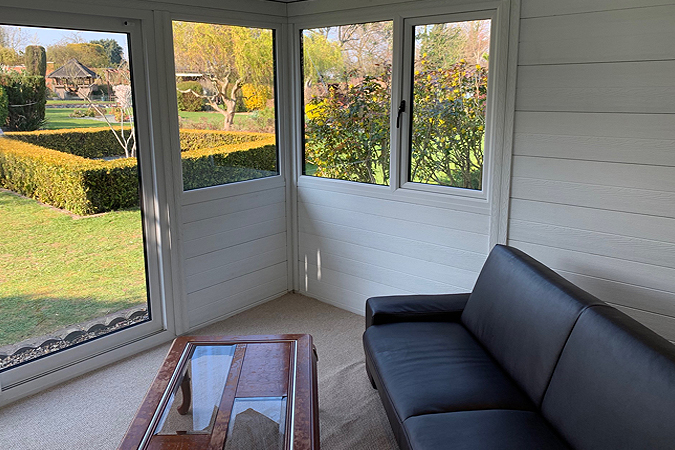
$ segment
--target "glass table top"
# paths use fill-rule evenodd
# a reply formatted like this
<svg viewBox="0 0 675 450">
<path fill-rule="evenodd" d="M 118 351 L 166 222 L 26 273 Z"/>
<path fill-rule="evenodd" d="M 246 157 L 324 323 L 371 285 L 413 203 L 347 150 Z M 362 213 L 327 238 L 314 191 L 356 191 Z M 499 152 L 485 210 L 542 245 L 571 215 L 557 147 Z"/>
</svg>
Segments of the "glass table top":
<svg viewBox="0 0 675 450">
<path fill-rule="evenodd" d="M 221 400 L 234 355 L 236 345 L 198 345 L 192 347 L 188 360 L 171 394 L 154 434 L 166 435 L 183 434 L 211 433 Z"/>
</svg>

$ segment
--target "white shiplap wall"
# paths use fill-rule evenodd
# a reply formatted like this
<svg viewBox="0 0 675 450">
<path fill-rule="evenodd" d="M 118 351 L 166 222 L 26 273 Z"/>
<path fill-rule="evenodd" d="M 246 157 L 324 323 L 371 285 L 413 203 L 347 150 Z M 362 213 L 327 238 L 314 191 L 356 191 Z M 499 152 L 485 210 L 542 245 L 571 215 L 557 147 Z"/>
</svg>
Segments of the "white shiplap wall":
<svg viewBox="0 0 675 450">
<path fill-rule="evenodd" d="M 668 339 L 675 340 L 675 0 L 572 0 L 565 2 L 554 0 L 524 0 L 521 13 L 519 61 L 508 244 L 518 247 L 557 270 L 565 277 L 644 323 Z"/>
<path fill-rule="evenodd" d="M 330 189 L 333 180 L 315 180 L 311 187 L 300 186 L 298 190 L 299 262 L 300 290 L 308 295 L 363 315 L 366 300 L 369 296 L 417 293 L 440 293 L 467 292 L 471 290 L 488 252 L 489 215 L 480 213 L 461 211 L 451 208 L 411 203 L 388 195 L 369 196 L 372 186 L 364 186 L 361 193 L 342 192 Z M 317 188 L 321 181 L 326 183 L 326 189 Z"/>
<path fill-rule="evenodd" d="M 196 193 L 185 194 L 182 209 L 182 233 L 185 258 L 184 266 L 187 316 L 190 329 L 251 306 L 257 302 L 283 294 L 288 291 L 285 188 L 279 186 L 261 190 L 250 189 L 206 198 Z M 261 180 L 247 183 L 260 183 L 268 180 Z M 217 189 L 227 190 L 227 186 Z"/>
</svg>

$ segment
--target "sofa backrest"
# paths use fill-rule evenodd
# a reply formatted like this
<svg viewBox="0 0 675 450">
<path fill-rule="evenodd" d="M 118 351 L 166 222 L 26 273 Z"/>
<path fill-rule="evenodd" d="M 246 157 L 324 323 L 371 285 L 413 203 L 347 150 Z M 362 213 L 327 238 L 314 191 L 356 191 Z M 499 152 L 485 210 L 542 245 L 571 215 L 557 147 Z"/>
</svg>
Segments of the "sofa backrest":
<svg viewBox="0 0 675 450">
<path fill-rule="evenodd" d="M 463 323 L 530 397 L 535 404 L 539 406 L 563 347 L 580 313 L 587 307 L 604 303 L 561 277 L 550 269 L 521 251 L 511 247 L 496 245 L 487 258 L 461 317 Z"/>
<path fill-rule="evenodd" d="M 542 403 L 542 413 L 569 443 L 576 449 L 675 449 L 675 346 L 619 311 L 608 306 L 599 306 L 586 309 L 579 318 L 562 353 Z"/>
</svg>

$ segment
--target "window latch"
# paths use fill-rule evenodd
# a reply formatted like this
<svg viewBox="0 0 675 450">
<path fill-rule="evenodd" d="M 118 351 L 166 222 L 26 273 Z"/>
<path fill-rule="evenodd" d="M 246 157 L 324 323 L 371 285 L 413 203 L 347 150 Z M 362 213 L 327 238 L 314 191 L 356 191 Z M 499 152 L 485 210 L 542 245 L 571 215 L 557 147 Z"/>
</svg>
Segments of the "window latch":
<svg viewBox="0 0 675 450">
<path fill-rule="evenodd" d="M 400 128 L 401 119 L 402 115 L 406 110 L 406 101 L 402 100 L 398 108 L 397 119 L 396 124 L 396 128 Z"/>
</svg>

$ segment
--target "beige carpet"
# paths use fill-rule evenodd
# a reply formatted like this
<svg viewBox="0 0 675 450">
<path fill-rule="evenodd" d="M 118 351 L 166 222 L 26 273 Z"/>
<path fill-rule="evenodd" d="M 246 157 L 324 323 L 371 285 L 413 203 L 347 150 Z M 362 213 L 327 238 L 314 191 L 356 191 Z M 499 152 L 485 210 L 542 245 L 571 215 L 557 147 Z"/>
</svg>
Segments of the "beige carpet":
<svg viewBox="0 0 675 450">
<path fill-rule="evenodd" d="M 321 438 L 321 450 L 388 450 L 397 448 L 383 409 L 376 391 L 372 389 L 365 373 L 361 336 L 365 324 L 362 317 L 297 294 L 290 294 L 205 328 L 194 334 L 248 335 L 254 334 L 307 333 L 312 335 L 319 354 L 318 366 Z M 0 450 L 38 450 L 116 449 L 169 348 L 168 344 L 148 351 L 0 409 Z"/>
</svg>

